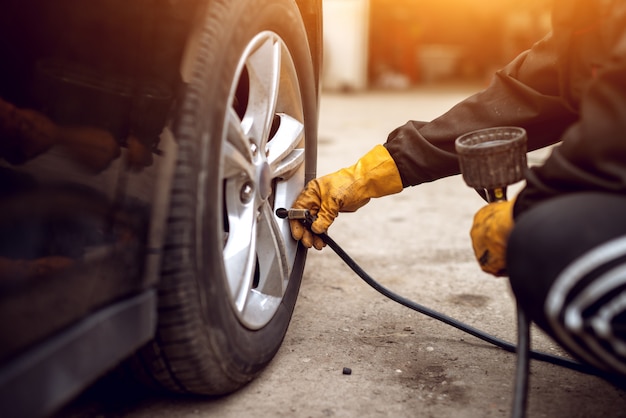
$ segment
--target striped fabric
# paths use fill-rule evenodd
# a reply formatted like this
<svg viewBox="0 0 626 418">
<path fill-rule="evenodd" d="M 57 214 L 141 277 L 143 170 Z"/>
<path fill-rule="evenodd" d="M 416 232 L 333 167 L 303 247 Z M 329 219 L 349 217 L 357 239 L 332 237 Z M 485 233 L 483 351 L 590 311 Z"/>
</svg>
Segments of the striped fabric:
<svg viewBox="0 0 626 418">
<path fill-rule="evenodd" d="M 582 359 L 601 369 L 616 371 L 626 375 L 626 236 L 614 239 L 592 249 L 575 260 L 559 275 L 551 288 L 545 303 L 545 312 L 550 325 L 563 344 Z"/>
</svg>

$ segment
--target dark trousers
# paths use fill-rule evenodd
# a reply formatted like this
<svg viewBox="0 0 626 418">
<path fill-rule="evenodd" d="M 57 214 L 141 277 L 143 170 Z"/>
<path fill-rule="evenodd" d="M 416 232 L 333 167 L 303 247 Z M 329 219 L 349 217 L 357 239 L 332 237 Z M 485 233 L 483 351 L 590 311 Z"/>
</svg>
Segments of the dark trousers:
<svg viewBox="0 0 626 418">
<path fill-rule="evenodd" d="M 556 198 L 541 204 L 518 217 L 508 243 L 507 264 L 511 286 L 519 304 L 529 317 L 568 351 L 582 361 L 618 375 L 626 376 L 626 196 L 606 193 L 578 193 Z"/>
</svg>

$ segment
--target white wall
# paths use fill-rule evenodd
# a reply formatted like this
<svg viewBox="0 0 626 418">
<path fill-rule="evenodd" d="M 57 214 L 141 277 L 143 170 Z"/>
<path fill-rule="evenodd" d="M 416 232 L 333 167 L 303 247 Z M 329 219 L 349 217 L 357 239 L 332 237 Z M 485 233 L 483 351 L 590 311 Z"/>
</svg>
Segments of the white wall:
<svg viewBox="0 0 626 418">
<path fill-rule="evenodd" d="M 367 87 L 368 44 L 369 0 L 323 0 L 324 14 L 324 67 L 322 75 L 322 88 L 329 90 L 361 90 Z"/>
</svg>

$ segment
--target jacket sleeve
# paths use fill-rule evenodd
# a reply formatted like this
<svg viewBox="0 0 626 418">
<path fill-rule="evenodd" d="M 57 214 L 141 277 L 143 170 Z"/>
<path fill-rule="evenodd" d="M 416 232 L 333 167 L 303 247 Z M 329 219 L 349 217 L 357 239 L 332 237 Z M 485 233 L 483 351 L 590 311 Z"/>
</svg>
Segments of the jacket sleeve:
<svg viewBox="0 0 626 418">
<path fill-rule="evenodd" d="M 603 71 L 589 87 L 583 97 L 581 103 L 580 119 L 567 130 L 562 138 L 562 143 L 554 149 L 548 159 L 540 166 L 532 167 L 527 175 L 527 184 L 518 197 L 514 212 L 516 216 L 537 203 L 560 194 L 583 191 L 604 191 L 625 194 L 626 190 L 626 62 L 622 61 Z"/>
<path fill-rule="evenodd" d="M 496 73 L 490 85 L 482 91 L 464 100 L 444 114 L 430 122 L 410 121 L 391 132 L 385 144 L 398 167 L 404 187 L 416 185 L 459 173 L 458 161 L 454 149 L 454 141 L 460 135 L 474 130 L 497 126 L 518 126 L 527 129 L 529 150 L 537 149 L 558 141 L 563 132 L 578 116 L 559 95 L 559 76 L 555 47 L 552 36 L 548 36 Z"/>
<path fill-rule="evenodd" d="M 599 62 L 595 77 L 591 77 L 582 92 L 580 100 L 580 117 L 563 135 L 561 144 L 554 149 L 548 159 L 540 166 L 532 167 L 527 176 L 527 184 L 516 200 L 514 215 L 517 216 L 530 207 L 542 201 L 560 194 L 584 191 L 601 191 L 626 194 L 626 5 L 618 1 L 619 9 L 612 11 L 610 25 L 604 25 L 606 48 L 604 59 Z"/>
</svg>

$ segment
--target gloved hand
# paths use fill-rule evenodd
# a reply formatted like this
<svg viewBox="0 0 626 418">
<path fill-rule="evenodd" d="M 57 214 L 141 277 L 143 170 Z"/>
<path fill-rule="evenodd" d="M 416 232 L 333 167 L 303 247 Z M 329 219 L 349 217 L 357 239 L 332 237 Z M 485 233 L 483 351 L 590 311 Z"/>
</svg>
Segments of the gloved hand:
<svg viewBox="0 0 626 418">
<path fill-rule="evenodd" d="M 308 248 L 314 247 L 320 251 L 325 244 L 316 234 L 325 233 L 331 224 L 340 212 L 353 212 L 368 203 L 370 199 L 400 192 L 403 187 L 399 172 L 392 158 L 386 148 L 382 145 L 378 145 L 358 160 L 356 164 L 333 173 L 310 181 L 293 204 L 292 208 L 308 209 L 312 215 L 317 217 L 310 230 L 297 220 L 291 220 L 290 225 L 293 238 L 300 241 Z"/>
<path fill-rule="evenodd" d="M 470 234 L 475 255 L 482 270 L 495 276 L 504 276 L 507 274 L 506 267 L 506 251 L 508 238 L 514 224 L 512 213 L 513 205 L 513 201 L 499 201 L 487 205 L 483 207 L 475 214 L 472 228 Z"/>
</svg>

